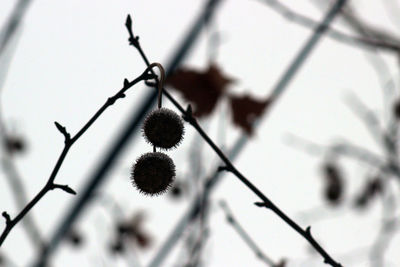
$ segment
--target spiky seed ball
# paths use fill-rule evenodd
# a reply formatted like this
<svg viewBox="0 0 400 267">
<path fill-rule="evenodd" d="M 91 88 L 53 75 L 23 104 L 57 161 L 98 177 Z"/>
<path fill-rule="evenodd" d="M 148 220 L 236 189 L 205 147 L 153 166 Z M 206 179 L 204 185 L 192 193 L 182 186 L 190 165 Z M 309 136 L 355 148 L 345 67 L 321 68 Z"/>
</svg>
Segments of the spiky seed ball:
<svg viewBox="0 0 400 267">
<path fill-rule="evenodd" d="M 160 108 L 155 110 L 148 115 L 144 122 L 143 127 L 143 132 L 144 136 L 148 142 L 157 147 L 164 149 L 168 149 L 176 147 L 179 145 L 183 138 L 184 132 L 184 126 L 181 118 L 173 111 L 169 109 L 164 108 Z"/>
<path fill-rule="evenodd" d="M 159 152 L 150 152 L 152 153 L 147 153 L 138 158 L 135 165 L 133 166 L 131 174 L 131 179 L 135 187 L 142 193 L 148 195 L 156 195 L 164 193 L 169 187 L 173 181 L 175 177 L 175 166 L 171 158 L 167 155 L 163 153 Z"/>
</svg>

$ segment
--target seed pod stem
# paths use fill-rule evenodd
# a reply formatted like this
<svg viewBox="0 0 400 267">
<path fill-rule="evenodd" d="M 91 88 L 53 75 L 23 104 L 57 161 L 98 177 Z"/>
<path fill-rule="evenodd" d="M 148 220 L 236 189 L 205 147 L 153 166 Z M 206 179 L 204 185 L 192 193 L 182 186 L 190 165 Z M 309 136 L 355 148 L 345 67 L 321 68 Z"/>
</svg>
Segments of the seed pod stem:
<svg viewBox="0 0 400 267">
<path fill-rule="evenodd" d="M 156 67 L 159 69 L 160 73 L 160 78 L 157 84 L 158 86 L 158 108 L 160 109 L 162 106 L 162 92 L 164 84 L 165 76 L 165 71 L 161 64 L 156 62 L 149 65 L 148 69 L 153 69 L 151 68 Z"/>
</svg>

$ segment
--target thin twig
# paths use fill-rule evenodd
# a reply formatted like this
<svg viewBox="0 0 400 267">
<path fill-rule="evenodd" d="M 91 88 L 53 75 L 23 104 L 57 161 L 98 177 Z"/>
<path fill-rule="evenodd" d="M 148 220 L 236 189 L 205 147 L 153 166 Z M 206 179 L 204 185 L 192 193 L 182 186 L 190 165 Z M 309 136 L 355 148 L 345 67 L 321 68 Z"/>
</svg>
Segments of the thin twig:
<svg viewBox="0 0 400 267">
<path fill-rule="evenodd" d="M 233 214 L 225 201 L 220 201 L 220 205 L 225 214 L 227 221 L 230 224 L 243 240 L 255 254 L 260 260 L 264 262 L 267 266 L 274 267 L 278 266 L 278 264 L 275 264 L 273 260 L 269 257 L 261 250 L 250 236 L 234 217 Z"/>
<path fill-rule="evenodd" d="M 397 146 L 398 132 L 398 123 L 396 119 L 393 115 L 391 107 L 394 95 L 395 82 L 383 57 L 379 55 L 377 49 L 375 49 L 376 54 L 373 56 L 369 54 L 366 54 L 377 75 L 383 90 L 384 101 L 383 105 L 386 111 L 385 115 L 388 114 L 389 118 L 387 125 L 387 129 L 381 131 L 382 135 L 382 146 L 386 157 L 385 164 L 381 169 L 387 173 L 392 174 L 397 178 L 400 179 L 400 166 L 398 162 L 398 150 Z M 399 38 L 393 36 L 384 30 L 368 24 L 359 17 L 351 5 L 347 5 L 345 9 L 342 10 L 341 14 L 345 21 L 350 27 L 361 35 L 367 38 L 373 38 L 390 42 L 400 43 Z M 312 1 L 316 4 L 318 2 Z"/>
<path fill-rule="evenodd" d="M 375 38 L 361 37 L 352 36 L 344 33 L 331 27 L 327 28 L 327 36 L 335 40 L 346 44 L 368 49 L 380 49 L 385 50 L 396 53 L 400 52 L 400 42 L 396 41 L 395 39 L 381 40 Z M 288 20 L 308 28 L 313 29 L 317 26 L 319 22 L 308 17 L 298 12 L 291 9 L 287 6 L 276 0 L 259 0 L 266 4 L 275 11 L 283 17 Z"/>
<path fill-rule="evenodd" d="M 308 153 L 312 155 L 320 155 L 326 153 L 332 153 L 338 155 L 343 155 L 351 157 L 360 161 L 371 165 L 379 169 L 384 165 L 385 165 L 385 161 L 378 155 L 368 150 L 358 146 L 354 145 L 347 141 L 343 139 L 335 144 L 327 146 L 321 145 L 313 142 L 301 137 L 292 134 L 288 134 L 287 139 L 288 144 L 293 146 L 293 147 L 301 149 Z"/>
<path fill-rule="evenodd" d="M 341 9 L 346 4 L 347 0 L 337 0 L 333 6 L 329 10 L 324 17 L 321 22 L 316 25 L 312 34 L 290 64 L 288 68 L 283 75 L 278 81 L 274 88 L 270 97 L 274 100 L 282 94 L 287 87 L 287 86 L 297 72 L 299 68 L 303 65 L 306 60 L 315 46 L 327 30 L 329 26 Z M 273 104 L 276 101 L 272 101 Z"/>
<path fill-rule="evenodd" d="M 17 216 L 12 219 L 7 212 L 3 212 L 3 216 L 6 221 L 6 225 L 0 237 L 0 247 L 10 232 L 17 224 L 41 199 L 45 195 L 50 191 L 56 189 L 60 189 L 71 194 L 76 194 L 74 190 L 67 185 L 61 185 L 54 182 L 57 174 L 69 150 L 72 146 L 88 129 L 100 116 L 108 107 L 114 104 L 116 100 L 125 97 L 125 92 L 134 85 L 141 81 L 154 78 L 154 75 L 148 74 L 149 68 L 148 68 L 138 77 L 130 82 L 125 78 L 123 89 L 119 90 L 113 97 L 108 98 L 106 102 L 80 130 L 72 138 L 64 126 L 55 121 L 56 128 L 64 135 L 64 147 L 45 185 L 29 203 L 19 212 Z"/>
<path fill-rule="evenodd" d="M 396 141 L 397 125 L 392 133 L 389 129 L 389 131 L 386 131 L 380 127 L 378 117 L 367 107 L 354 95 L 349 95 L 348 100 L 349 106 L 354 113 L 358 115 L 361 120 L 362 120 L 377 144 L 381 146 L 386 155 L 387 161 L 386 165 L 397 172 L 400 170 L 400 167 L 397 162 L 397 154 Z M 389 128 L 391 124 L 397 124 L 393 119 L 392 119 L 391 123 L 389 123 Z M 396 176 L 400 176 L 397 173 Z"/>
<path fill-rule="evenodd" d="M 6 178 L 10 185 L 12 190 L 12 194 L 15 199 L 16 204 L 19 209 L 23 209 L 27 202 L 28 202 L 25 190 L 21 178 L 13 161 L 7 155 L 2 159 L 2 163 Z M 38 227 L 33 218 L 29 213 L 22 222 L 28 236 L 32 242 L 33 246 L 39 249 L 43 244 L 43 240 L 40 232 Z M 3 151 L 4 154 L 8 152 Z"/>
<path fill-rule="evenodd" d="M 193 138 L 189 159 L 190 157 L 190 176 L 192 183 L 194 194 L 200 201 L 199 215 L 191 221 L 191 224 L 194 229 L 190 233 L 185 245 L 188 257 L 187 262 L 181 266 L 189 267 L 190 266 L 200 266 L 202 252 L 205 246 L 205 242 L 209 239 L 209 231 L 207 221 L 208 223 L 210 200 L 205 197 L 204 180 L 199 178 L 204 178 L 205 168 L 202 163 L 202 149 L 205 143 L 201 142 L 201 138 L 199 135 L 195 135 L 194 140 Z"/>
<path fill-rule="evenodd" d="M 398 217 L 396 213 L 396 208 L 395 193 L 391 192 L 389 186 L 383 190 L 382 201 L 382 216 L 381 225 L 377 234 L 377 236 L 370 249 L 370 256 L 371 266 L 385 266 L 384 255 L 390 243 L 395 236 L 398 229 Z M 386 178 L 386 186 L 388 184 Z"/>
<path fill-rule="evenodd" d="M 389 67 L 386 63 L 384 59 L 379 53 L 378 47 L 371 47 L 372 51 L 376 53 L 373 54 L 369 53 L 364 53 L 367 59 L 375 71 L 380 84 L 383 90 L 383 95 L 384 99 L 383 106 L 388 107 L 392 104 L 391 101 L 394 94 L 395 82 L 391 75 Z M 358 17 L 353 9 L 349 3 L 344 10 L 340 13 L 343 15 L 344 20 L 350 28 L 365 38 L 372 38 L 378 41 L 382 41 L 382 36 L 389 36 L 389 34 L 380 29 L 374 28 L 368 25 Z M 330 2 L 328 0 L 324 3 L 315 0 L 311 2 L 323 11 L 325 4 Z M 400 45 L 400 39 L 393 37 L 386 37 L 386 38 Z M 391 109 L 390 114 L 391 116 Z"/>
<path fill-rule="evenodd" d="M 375 113 L 371 110 L 353 93 L 348 93 L 345 98 L 345 102 L 351 111 L 360 118 L 371 135 L 373 139 L 377 142 L 378 145 L 382 145 L 382 141 L 384 133 L 383 134 L 383 129 L 381 129 L 379 120 Z"/>
<path fill-rule="evenodd" d="M 342 10 L 342 14 L 345 20 L 354 28 L 359 32 L 363 32 L 362 34 L 373 38 L 377 40 L 382 40 L 383 42 L 400 43 L 400 39 L 399 38 L 394 36 L 390 33 L 385 30 L 385 29 L 377 27 L 367 23 L 360 18 L 356 13 L 353 8 L 351 4 L 350 4 L 343 8 Z"/>
<path fill-rule="evenodd" d="M 325 146 L 317 144 L 303 138 L 298 137 L 292 134 L 290 134 L 288 139 L 288 143 L 293 146 L 301 149 L 313 155 L 320 155 L 326 153 L 332 153 L 338 155 L 347 156 L 365 163 L 381 171 L 389 174 L 393 174 L 397 179 L 400 179 L 400 169 L 397 165 L 392 163 L 389 159 L 382 157 L 367 149 L 353 144 L 343 139 L 335 144 L 329 146 Z"/>
<path fill-rule="evenodd" d="M 189 256 L 186 261 L 180 266 L 187 267 L 193 267 L 200 266 L 202 249 L 204 248 L 206 241 L 210 239 L 209 238 L 210 233 L 208 228 L 206 227 L 204 228 L 200 226 L 198 230 L 198 232 L 194 231 L 191 231 L 191 236 L 189 236 L 190 242 L 187 242 L 188 247 L 186 248 L 188 251 L 188 256 Z M 192 225 L 195 227 L 198 225 L 194 224 Z M 202 223 L 200 222 L 196 221 L 198 222 L 196 223 Z"/>
<path fill-rule="evenodd" d="M 390 117 L 386 131 L 383 135 L 383 147 L 387 155 L 390 160 L 390 164 L 399 168 L 400 168 L 396 160 L 398 156 L 397 153 L 396 144 L 398 129 L 396 118 L 393 118 L 392 111 L 389 107 L 391 106 L 390 99 L 389 90 L 395 87 L 394 79 L 391 76 L 389 68 L 384 59 L 377 54 L 375 58 L 371 58 L 370 62 L 375 69 L 383 90 L 385 99 L 384 107 L 388 107 Z M 367 24 L 357 15 L 353 8 L 349 4 L 342 12 L 343 17 L 350 27 L 364 36 L 371 36 L 378 39 L 400 42 L 397 38 L 393 37 L 382 29 L 377 28 Z M 388 80 L 385 76 L 389 77 Z"/>
</svg>

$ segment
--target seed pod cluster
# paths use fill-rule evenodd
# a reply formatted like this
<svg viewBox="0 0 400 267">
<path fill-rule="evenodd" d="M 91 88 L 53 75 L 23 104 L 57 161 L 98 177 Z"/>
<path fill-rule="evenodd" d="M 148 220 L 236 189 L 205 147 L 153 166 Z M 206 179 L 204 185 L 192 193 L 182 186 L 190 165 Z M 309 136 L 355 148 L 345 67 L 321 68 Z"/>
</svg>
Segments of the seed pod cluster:
<svg viewBox="0 0 400 267">
<path fill-rule="evenodd" d="M 147 142 L 153 145 L 155 151 L 153 152 L 146 153 L 139 157 L 132 168 L 131 175 L 131 179 L 134 186 L 143 194 L 152 196 L 162 194 L 168 190 L 175 178 L 175 165 L 172 159 L 167 154 L 160 152 L 155 152 L 156 148 L 157 147 L 164 150 L 175 148 L 181 143 L 184 133 L 184 126 L 181 118 L 172 110 L 160 107 L 148 115 L 144 122 L 142 129 L 143 135 Z"/>
</svg>

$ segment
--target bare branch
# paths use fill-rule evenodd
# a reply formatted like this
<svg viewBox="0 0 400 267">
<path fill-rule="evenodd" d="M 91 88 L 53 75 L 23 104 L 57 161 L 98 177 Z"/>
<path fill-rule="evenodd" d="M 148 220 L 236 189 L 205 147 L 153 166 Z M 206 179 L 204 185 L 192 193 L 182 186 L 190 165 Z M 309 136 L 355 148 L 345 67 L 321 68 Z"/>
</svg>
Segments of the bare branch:
<svg viewBox="0 0 400 267">
<path fill-rule="evenodd" d="M 400 41 L 394 38 L 386 38 L 384 41 L 379 38 L 373 38 L 352 36 L 344 33 L 331 27 L 327 27 L 327 36 L 337 41 L 350 45 L 366 49 L 380 49 L 385 50 L 396 53 L 400 52 Z M 302 14 L 291 9 L 277 0 L 260 0 L 286 19 L 307 28 L 314 29 L 318 25 L 318 21 L 312 19 Z"/>
<path fill-rule="evenodd" d="M 67 193 L 74 195 L 76 195 L 76 192 L 71 188 L 67 185 L 53 184 L 52 187 L 52 189 L 60 189 L 66 192 Z"/>
<path fill-rule="evenodd" d="M 76 194 L 75 191 L 68 186 L 64 185 L 55 184 L 54 181 L 63 162 L 68 152 L 71 147 L 88 129 L 100 116 L 101 114 L 119 98 L 123 98 L 126 91 L 134 85 L 144 80 L 149 79 L 153 79 L 154 75 L 148 74 L 148 69 L 146 69 L 141 75 L 132 81 L 128 83 L 124 82 L 124 87 L 120 90 L 112 98 L 111 102 L 109 98 L 106 102 L 93 116 L 81 129 L 72 139 L 66 129 L 57 122 L 55 124 L 58 130 L 64 135 L 65 139 L 64 147 L 49 177 L 47 182 L 43 188 L 37 194 L 19 213 L 15 218 L 11 219 L 9 215 L 5 211 L 2 216 L 6 218 L 7 224 L 0 237 L 0 247 L 10 232 L 14 227 L 42 198 L 45 195 L 50 191 L 56 188 L 62 189 L 64 191 L 71 194 Z"/>
<path fill-rule="evenodd" d="M 345 102 L 349 108 L 353 113 L 359 117 L 369 131 L 372 137 L 380 146 L 382 144 L 382 140 L 383 130 L 381 129 L 379 120 L 375 113 L 366 106 L 356 95 L 352 93 L 348 93 L 345 98 Z"/>
</svg>

